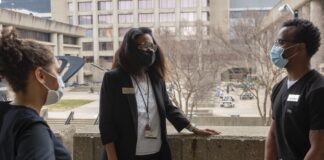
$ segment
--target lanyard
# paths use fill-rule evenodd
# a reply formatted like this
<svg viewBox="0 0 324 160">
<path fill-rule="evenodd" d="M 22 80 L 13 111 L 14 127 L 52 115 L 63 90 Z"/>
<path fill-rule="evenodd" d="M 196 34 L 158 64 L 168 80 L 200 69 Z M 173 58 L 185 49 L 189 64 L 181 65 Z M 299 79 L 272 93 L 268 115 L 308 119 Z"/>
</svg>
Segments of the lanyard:
<svg viewBox="0 0 324 160">
<path fill-rule="evenodd" d="M 149 105 L 149 98 L 150 92 L 149 94 L 150 89 L 148 76 L 145 74 L 147 85 L 147 100 L 145 103 L 145 99 L 140 86 L 139 85 L 136 78 L 134 76 L 133 78 L 140 92 L 141 97 L 143 100 L 145 107 L 147 115 L 147 122 L 149 123 L 150 118 L 149 115 L 149 107 L 148 109 Z"/>
</svg>

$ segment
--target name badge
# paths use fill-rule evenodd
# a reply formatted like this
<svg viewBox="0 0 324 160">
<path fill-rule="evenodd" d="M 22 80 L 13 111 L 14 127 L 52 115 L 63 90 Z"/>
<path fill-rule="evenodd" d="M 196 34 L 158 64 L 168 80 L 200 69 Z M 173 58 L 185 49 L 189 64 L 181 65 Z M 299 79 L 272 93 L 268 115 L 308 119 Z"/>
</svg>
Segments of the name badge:
<svg viewBox="0 0 324 160">
<path fill-rule="evenodd" d="M 298 102 L 300 95 L 290 94 L 289 95 L 287 99 L 288 102 Z"/>
<path fill-rule="evenodd" d="M 135 89 L 133 88 L 123 87 L 122 90 L 122 94 L 135 94 Z"/>
</svg>

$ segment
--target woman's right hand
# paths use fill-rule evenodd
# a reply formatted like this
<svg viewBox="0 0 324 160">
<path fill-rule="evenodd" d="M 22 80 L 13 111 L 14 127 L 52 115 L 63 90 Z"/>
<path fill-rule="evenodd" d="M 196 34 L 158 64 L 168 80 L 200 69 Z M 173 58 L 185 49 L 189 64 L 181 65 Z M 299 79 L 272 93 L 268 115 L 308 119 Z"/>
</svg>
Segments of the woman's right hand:
<svg viewBox="0 0 324 160">
<path fill-rule="evenodd" d="M 115 147 L 114 143 L 110 143 L 106 145 L 106 149 L 108 160 L 118 160 Z"/>
</svg>

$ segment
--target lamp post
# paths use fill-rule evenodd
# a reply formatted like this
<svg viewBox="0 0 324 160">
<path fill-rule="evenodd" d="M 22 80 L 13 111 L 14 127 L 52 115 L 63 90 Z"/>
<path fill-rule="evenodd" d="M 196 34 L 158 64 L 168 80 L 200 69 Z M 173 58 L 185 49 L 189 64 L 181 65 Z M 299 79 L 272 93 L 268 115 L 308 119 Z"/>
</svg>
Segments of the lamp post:
<svg viewBox="0 0 324 160">
<path fill-rule="evenodd" d="M 280 8 L 279 6 L 279 11 L 282 13 L 286 12 L 290 12 L 293 16 L 294 18 L 298 18 L 299 15 L 298 10 L 293 10 L 291 6 L 289 4 L 286 4 L 282 5 Z"/>
</svg>

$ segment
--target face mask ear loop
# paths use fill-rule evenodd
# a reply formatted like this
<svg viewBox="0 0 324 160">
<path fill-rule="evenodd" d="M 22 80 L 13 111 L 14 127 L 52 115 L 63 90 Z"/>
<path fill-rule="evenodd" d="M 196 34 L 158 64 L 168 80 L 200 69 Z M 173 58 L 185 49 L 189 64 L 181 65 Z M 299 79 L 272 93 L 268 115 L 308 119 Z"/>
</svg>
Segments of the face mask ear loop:
<svg viewBox="0 0 324 160">
<path fill-rule="evenodd" d="M 290 59 L 294 57 L 299 53 L 296 53 L 291 56 L 283 59 L 291 60 Z M 296 44 L 285 49 L 284 48 L 285 51 L 294 47 L 300 43 L 298 43 Z M 285 52 L 283 52 L 281 56 L 283 56 L 283 53 Z"/>
</svg>

